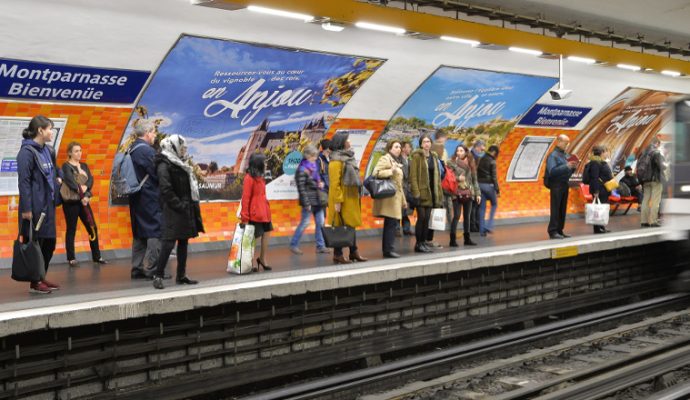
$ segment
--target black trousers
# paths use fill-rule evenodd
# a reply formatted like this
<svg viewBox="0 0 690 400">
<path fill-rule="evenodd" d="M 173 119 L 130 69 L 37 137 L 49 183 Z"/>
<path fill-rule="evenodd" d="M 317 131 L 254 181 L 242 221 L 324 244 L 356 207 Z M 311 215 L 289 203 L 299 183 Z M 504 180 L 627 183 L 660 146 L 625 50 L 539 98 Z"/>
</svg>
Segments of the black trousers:
<svg viewBox="0 0 690 400">
<path fill-rule="evenodd" d="M 186 265 L 188 249 L 188 239 L 181 239 L 179 240 L 161 240 L 161 250 L 157 264 L 155 275 L 159 277 L 163 277 L 166 266 L 171 253 L 177 241 L 177 271 L 176 278 L 179 279 L 186 276 Z"/>
<path fill-rule="evenodd" d="M 424 207 L 420 206 L 416 208 L 417 216 L 417 221 L 415 227 L 415 233 L 417 245 L 420 245 L 427 241 L 429 236 L 429 224 L 431 213 L 431 207 Z"/>
<path fill-rule="evenodd" d="M 353 245 L 354 246 L 349 247 L 350 255 L 350 256 L 358 250 L 356 243 L 356 231 L 355 233 L 355 239 Z M 339 248 L 334 248 L 334 256 L 342 256 L 343 254 L 343 248 L 341 247 Z"/>
<path fill-rule="evenodd" d="M 455 234 L 457 230 L 457 226 L 460 218 L 461 209 L 462 209 L 463 227 L 463 232 L 469 234 L 470 232 L 470 215 L 473 201 L 463 203 L 458 199 L 454 199 L 453 202 L 453 217 L 452 217 L 450 230 L 451 234 Z"/>
<path fill-rule="evenodd" d="M 470 212 L 470 228 L 472 232 L 479 232 L 479 206 L 480 204 L 474 201 L 473 201 L 469 204 Z"/>
<path fill-rule="evenodd" d="M 390 253 L 394 251 L 395 234 L 399 226 L 400 220 L 388 217 L 384 217 L 384 221 L 382 243 L 382 252 L 385 254 Z"/>
<path fill-rule="evenodd" d="M 79 202 L 65 202 L 62 207 L 65 216 L 66 224 L 65 244 L 67 260 L 75 260 L 75 249 L 74 243 L 78 220 L 81 220 L 89 235 L 89 243 L 91 251 L 92 260 L 99 260 L 101 257 L 98 240 L 97 229 L 95 225 L 95 219 L 93 230 L 89 224 L 87 212 L 93 214 L 90 204 L 85 207 Z"/>
<path fill-rule="evenodd" d="M 44 263 L 46 274 L 48 270 L 49 263 L 52 258 L 56 245 L 56 238 L 38 238 L 37 240 L 41 249 L 42 255 L 44 259 Z"/>
<path fill-rule="evenodd" d="M 562 183 L 560 184 L 552 184 L 550 191 L 550 218 L 548 228 L 549 235 L 562 234 L 564 228 L 566 217 L 569 188 L 567 183 Z"/>
</svg>

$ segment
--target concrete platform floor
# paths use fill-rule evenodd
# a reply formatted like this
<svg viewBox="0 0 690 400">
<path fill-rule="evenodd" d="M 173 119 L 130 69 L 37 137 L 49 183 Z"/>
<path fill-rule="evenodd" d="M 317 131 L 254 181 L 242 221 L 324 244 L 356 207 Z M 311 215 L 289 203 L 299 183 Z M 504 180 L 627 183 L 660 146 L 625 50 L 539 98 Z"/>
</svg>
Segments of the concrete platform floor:
<svg viewBox="0 0 690 400">
<path fill-rule="evenodd" d="M 130 279 L 130 259 L 117 259 L 104 266 L 83 261 L 76 267 L 71 267 L 67 264 L 51 264 L 48 279 L 61 285 L 61 289 L 50 294 L 33 294 L 28 292 L 28 284 L 11 281 L 9 269 L 0 270 L 0 313 L 32 308 L 138 295 L 154 291 L 150 281 Z M 227 250 L 191 253 L 188 262 L 188 276 L 201 281 L 199 286 L 176 286 L 173 280 L 166 280 L 166 290 L 183 290 L 194 287 L 222 285 L 240 279 L 264 279 L 277 273 L 332 266 L 332 254 L 316 254 L 314 242 L 306 242 L 301 245 L 304 254 L 299 256 L 290 252 L 287 246 L 272 246 L 266 256 L 266 262 L 273 267 L 273 271 L 256 273 L 240 277 L 226 273 Z M 435 253 L 480 253 L 489 247 L 522 244 L 547 240 L 545 222 L 497 226 L 494 233 L 484 237 L 474 232 L 471 237 L 479 246 L 448 248 L 449 232 L 436 232 L 435 241 L 442 245 Z M 382 260 L 381 237 L 358 238 L 360 253 L 374 262 L 392 264 L 397 260 Z M 633 211 L 628 216 L 612 216 L 609 227 L 612 231 L 617 232 L 639 229 L 639 214 Z M 581 218 L 567 221 L 566 232 L 573 235 L 573 240 L 592 234 L 592 227 L 585 224 Z M 427 256 L 413 253 L 414 236 L 397 238 L 396 251 L 409 260 L 411 256 L 420 259 Z M 171 258 L 167 269 L 174 275 L 176 264 L 175 258 Z M 352 264 L 343 268 L 358 268 L 371 262 Z"/>
</svg>

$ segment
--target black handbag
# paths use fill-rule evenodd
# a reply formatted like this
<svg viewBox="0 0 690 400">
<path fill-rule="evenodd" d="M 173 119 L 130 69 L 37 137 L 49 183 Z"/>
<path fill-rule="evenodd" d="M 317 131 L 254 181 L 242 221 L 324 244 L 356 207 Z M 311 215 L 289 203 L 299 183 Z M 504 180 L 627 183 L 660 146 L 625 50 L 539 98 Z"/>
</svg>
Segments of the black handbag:
<svg viewBox="0 0 690 400">
<path fill-rule="evenodd" d="M 394 184 L 391 179 L 380 179 L 376 178 L 372 175 L 371 175 L 365 179 L 363 184 L 373 199 L 382 199 L 389 198 L 395 196 L 397 190 Z"/>
<path fill-rule="evenodd" d="M 343 224 L 342 226 L 323 226 L 321 227 L 326 247 L 331 248 L 340 248 L 353 246 L 355 242 L 355 228 Z M 342 222 L 342 213 L 337 213 L 340 217 Z"/>
<path fill-rule="evenodd" d="M 11 278 L 16 281 L 23 282 L 35 282 L 42 281 L 46 274 L 45 270 L 44 259 L 38 242 L 33 240 L 33 224 L 29 221 L 29 228 L 28 241 L 24 244 L 20 239 L 22 230 L 22 226 L 20 225 L 17 238 L 14 242 L 12 268 Z"/>
</svg>

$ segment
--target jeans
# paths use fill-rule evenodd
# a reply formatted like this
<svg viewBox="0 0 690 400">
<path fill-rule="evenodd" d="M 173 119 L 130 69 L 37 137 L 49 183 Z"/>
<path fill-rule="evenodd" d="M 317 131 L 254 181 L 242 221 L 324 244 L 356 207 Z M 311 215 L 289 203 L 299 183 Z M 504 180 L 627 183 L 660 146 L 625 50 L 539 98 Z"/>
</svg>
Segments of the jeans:
<svg viewBox="0 0 690 400">
<path fill-rule="evenodd" d="M 470 234 L 470 211 L 472 206 L 471 202 L 462 202 L 458 199 L 453 199 L 453 215 L 451 223 L 451 234 L 455 234 L 457 230 L 458 223 L 462 212 L 463 222 L 463 230 L 465 234 Z"/>
<path fill-rule="evenodd" d="M 164 275 L 164 271 L 171 253 L 177 241 L 177 268 L 176 279 L 178 280 L 186 276 L 186 265 L 188 249 L 188 239 L 179 240 L 162 240 L 161 250 L 157 264 L 155 275 L 162 278 Z"/>
<path fill-rule="evenodd" d="M 293 236 L 290 242 L 290 247 L 297 247 L 304 232 L 309 222 L 310 217 L 312 214 L 315 222 L 315 236 L 317 249 L 325 249 L 325 242 L 321 228 L 323 227 L 325 218 L 324 209 L 320 207 L 312 207 L 309 209 L 302 207 L 300 223 L 297 227 Z"/>
<path fill-rule="evenodd" d="M 482 195 L 479 211 L 479 218 L 480 232 L 484 233 L 488 231 L 493 231 L 494 227 L 494 219 L 498 204 L 496 191 L 493 184 L 480 183 L 481 197 Z M 485 215 L 486 211 L 486 202 L 491 201 L 491 205 L 490 216 L 487 224 Z"/>
<path fill-rule="evenodd" d="M 85 227 L 89 235 L 89 243 L 91 251 L 92 260 L 98 261 L 101 257 L 98 240 L 97 229 L 94 222 L 93 231 L 88 222 L 88 212 L 93 219 L 93 213 L 89 204 L 85 207 L 79 202 L 65 202 L 63 205 L 63 211 L 65 216 L 66 226 L 65 243 L 67 260 L 75 260 L 75 248 L 74 243 L 78 220 L 80 219 Z"/>
</svg>

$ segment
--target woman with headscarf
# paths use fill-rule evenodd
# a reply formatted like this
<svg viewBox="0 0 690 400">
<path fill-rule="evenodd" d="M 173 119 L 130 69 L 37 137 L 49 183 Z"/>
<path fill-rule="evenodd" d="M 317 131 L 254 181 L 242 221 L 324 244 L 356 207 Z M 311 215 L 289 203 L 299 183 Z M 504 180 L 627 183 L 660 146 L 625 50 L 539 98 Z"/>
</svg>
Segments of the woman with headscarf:
<svg viewBox="0 0 690 400">
<path fill-rule="evenodd" d="M 243 181 L 243 190 L 241 200 L 241 214 L 240 212 L 241 223 L 243 227 L 248 224 L 253 225 L 255 230 L 254 237 L 257 238 L 261 237 L 261 241 L 260 256 L 256 259 L 257 263 L 257 270 L 262 267 L 264 271 L 269 271 L 273 269 L 265 263 L 265 254 L 269 244 L 270 233 L 273 229 L 271 218 L 270 206 L 266 197 L 266 182 L 264 176 L 266 171 L 265 162 L 265 156 L 260 153 L 255 153 L 250 156 L 247 169 Z"/>
<path fill-rule="evenodd" d="M 345 133 L 337 133 L 331 140 L 331 151 L 329 167 L 329 181 L 330 185 L 328 201 L 328 215 L 332 226 L 348 226 L 354 228 L 360 227 L 362 223 L 361 214 L 361 188 L 362 184 L 359 173 L 359 166 L 349 141 L 349 135 Z M 337 264 L 346 264 L 356 261 L 363 262 L 369 260 L 360 255 L 355 241 L 349 250 L 349 259 L 344 257 L 342 248 L 334 248 L 333 262 Z"/>
<path fill-rule="evenodd" d="M 188 245 L 188 240 L 198 236 L 198 232 L 204 232 L 199 203 L 198 183 L 192 166 L 188 162 L 186 140 L 181 135 L 171 135 L 160 142 L 161 152 L 154 157 L 159 182 L 160 202 L 162 210 L 161 243 L 161 250 L 153 283 L 155 289 L 164 289 L 163 281 L 164 271 L 171 253 L 177 241 L 177 267 L 176 284 L 194 284 L 199 283 L 186 276 L 186 268 Z"/>
</svg>

